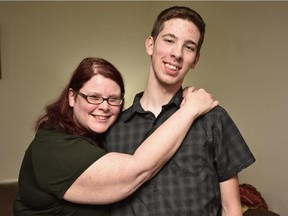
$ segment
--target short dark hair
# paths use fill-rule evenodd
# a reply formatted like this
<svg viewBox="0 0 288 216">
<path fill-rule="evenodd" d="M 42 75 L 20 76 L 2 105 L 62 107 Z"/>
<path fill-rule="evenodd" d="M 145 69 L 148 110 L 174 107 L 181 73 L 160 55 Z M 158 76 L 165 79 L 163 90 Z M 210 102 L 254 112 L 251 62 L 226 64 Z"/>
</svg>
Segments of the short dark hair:
<svg viewBox="0 0 288 216">
<path fill-rule="evenodd" d="M 197 53 L 199 53 L 204 40 L 205 31 L 205 27 L 206 25 L 204 21 L 201 16 L 197 12 L 192 9 L 188 7 L 182 6 L 174 6 L 166 9 L 161 12 L 160 13 L 154 23 L 153 28 L 151 32 L 151 36 L 156 40 L 157 37 L 164 27 L 164 23 L 169 20 L 176 18 L 187 20 L 195 24 L 199 30 L 200 32 L 200 37 L 198 42 Z"/>
</svg>

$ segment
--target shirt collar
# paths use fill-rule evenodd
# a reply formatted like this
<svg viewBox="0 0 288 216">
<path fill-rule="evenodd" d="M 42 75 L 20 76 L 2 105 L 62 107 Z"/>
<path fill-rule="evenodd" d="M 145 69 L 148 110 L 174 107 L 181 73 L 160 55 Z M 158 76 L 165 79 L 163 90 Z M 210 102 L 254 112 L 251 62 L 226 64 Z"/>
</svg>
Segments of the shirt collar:
<svg viewBox="0 0 288 216">
<path fill-rule="evenodd" d="M 144 92 L 139 92 L 141 93 L 136 94 L 134 98 L 133 105 L 127 110 L 128 112 L 124 121 L 126 121 L 132 117 L 135 113 L 139 113 L 141 114 L 148 113 L 142 107 L 140 103 L 140 100 L 143 95 Z M 175 94 L 168 103 L 162 106 L 163 108 L 173 106 L 177 106 L 175 107 L 180 108 L 180 104 L 181 104 L 183 98 L 182 97 L 183 88 L 181 87 Z"/>
</svg>

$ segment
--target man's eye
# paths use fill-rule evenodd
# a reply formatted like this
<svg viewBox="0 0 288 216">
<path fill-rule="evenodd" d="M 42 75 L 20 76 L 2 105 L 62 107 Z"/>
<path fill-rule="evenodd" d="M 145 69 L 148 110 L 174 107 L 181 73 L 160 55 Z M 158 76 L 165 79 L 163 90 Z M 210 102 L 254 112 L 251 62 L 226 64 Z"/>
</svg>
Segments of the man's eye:
<svg viewBox="0 0 288 216">
<path fill-rule="evenodd" d="M 194 52 L 196 51 L 196 47 L 194 46 L 187 46 L 186 48 Z"/>
<path fill-rule="evenodd" d="M 164 41 L 169 43 L 173 43 L 173 40 L 169 39 L 164 39 Z"/>
</svg>

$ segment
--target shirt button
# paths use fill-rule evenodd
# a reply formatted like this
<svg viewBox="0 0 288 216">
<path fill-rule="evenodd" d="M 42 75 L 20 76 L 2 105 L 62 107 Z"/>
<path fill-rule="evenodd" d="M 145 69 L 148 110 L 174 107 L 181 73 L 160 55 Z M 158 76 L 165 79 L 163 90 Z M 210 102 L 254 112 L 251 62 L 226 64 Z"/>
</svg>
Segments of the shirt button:
<svg viewBox="0 0 288 216">
<path fill-rule="evenodd" d="M 153 189 L 154 192 L 157 192 L 158 190 L 159 189 L 155 186 Z"/>
</svg>

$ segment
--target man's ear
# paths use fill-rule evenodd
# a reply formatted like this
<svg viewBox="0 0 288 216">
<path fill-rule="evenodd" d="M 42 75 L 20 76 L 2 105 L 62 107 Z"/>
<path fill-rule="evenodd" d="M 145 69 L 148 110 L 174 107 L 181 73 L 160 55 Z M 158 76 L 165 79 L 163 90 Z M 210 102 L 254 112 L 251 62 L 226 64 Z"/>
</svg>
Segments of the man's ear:
<svg viewBox="0 0 288 216">
<path fill-rule="evenodd" d="M 152 36 L 150 36 L 146 38 L 145 43 L 146 52 L 150 57 L 153 53 L 154 43 L 154 40 Z"/>
<path fill-rule="evenodd" d="M 200 51 L 196 56 L 194 61 L 190 68 L 193 69 L 194 69 L 199 61 L 200 57 Z"/>
</svg>

